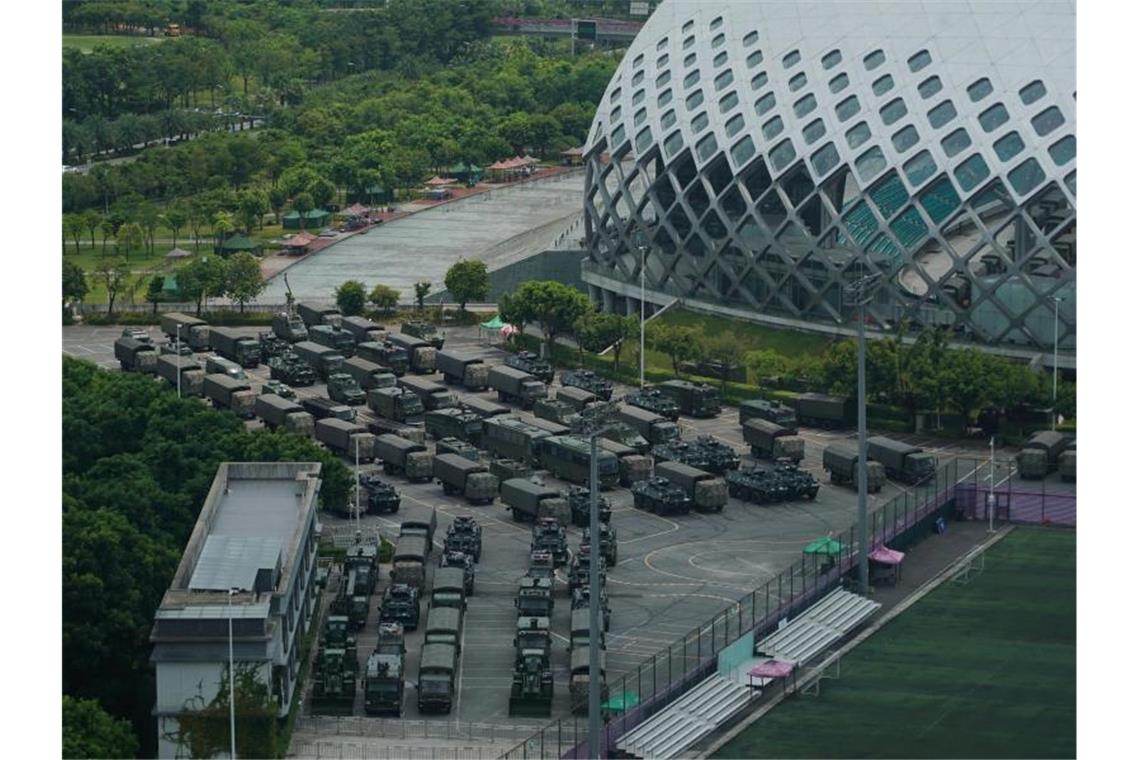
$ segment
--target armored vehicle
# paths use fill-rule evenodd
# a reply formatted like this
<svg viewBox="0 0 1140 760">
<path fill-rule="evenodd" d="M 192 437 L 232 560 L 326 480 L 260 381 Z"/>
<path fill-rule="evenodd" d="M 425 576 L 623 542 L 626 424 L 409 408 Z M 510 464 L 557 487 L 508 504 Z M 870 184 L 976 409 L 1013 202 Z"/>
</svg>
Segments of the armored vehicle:
<svg viewBox="0 0 1140 760">
<path fill-rule="evenodd" d="M 501 488 L 501 483 L 507 480 L 517 478 L 529 478 L 534 472 L 533 468 L 525 462 L 515 459 L 493 459 L 489 464 L 489 471 L 499 479 Z"/>
<path fill-rule="evenodd" d="M 550 617 L 553 612 L 553 580 L 548 578 L 534 577 L 527 576 L 519 580 L 518 593 L 515 603 L 519 617 Z"/>
<path fill-rule="evenodd" d="M 880 462 L 883 466 L 887 476 L 897 479 L 912 485 L 923 482 L 935 475 L 936 461 L 933 455 L 925 452 L 919 447 L 893 440 L 883 436 L 872 436 L 867 439 L 867 458 Z"/>
<path fill-rule="evenodd" d="M 193 351 L 199 352 L 209 350 L 209 327 L 206 321 L 193 316 L 175 312 L 162 314 L 160 322 L 161 329 L 171 340 L 181 343 L 187 343 Z"/>
<path fill-rule="evenodd" d="M 569 520 L 569 506 L 557 489 L 536 483 L 526 478 L 516 478 L 501 482 L 500 497 L 516 521 L 521 520 L 535 521 L 549 517 L 565 522 Z"/>
<path fill-rule="evenodd" d="M 443 375 L 446 384 L 460 384 L 468 390 L 477 391 L 487 390 L 489 366 L 480 358 L 471 356 L 454 351 L 441 351 L 436 352 L 436 366 Z"/>
<path fill-rule="evenodd" d="M 274 380 L 278 380 L 295 387 L 304 387 L 313 385 L 317 379 L 316 374 L 309 364 L 291 351 L 278 357 L 271 358 L 268 362 L 270 370 L 270 377 Z"/>
<path fill-rule="evenodd" d="M 296 394 L 293 389 L 286 384 L 278 380 L 270 379 L 261 385 L 260 395 L 272 394 L 288 400 L 295 401 L 297 400 Z"/>
<path fill-rule="evenodd" d="M 721 407 L 721 401 L 720 392 L 715 388 L 706 384 L 695 384 L 686 380 L 674 379 L 660 384 L 656 387 L 661 393 L 672 398 L 678 405 L 682 414 L 700 418 L 714 417 L 719 414 Z"/>
<path fill-rule="evenodd" d="M 293 344 L 293 351 L 300 359 L 307 363 L 322 381 L 327 381 L 330 375 L 340 372 L 344 360 L 344 356 L 332 348 L 307 340 Z"/>
<path fill-rule="evenodd" d="M 831 483 L 839 485 L 849 485 L 857 489 L 858 485 L 857 478 L 859 457 L 857 448 L 846 443 L 832 443 L 825 447 L 822 456 L 822 465 L 825 471 L 829 472 Z M 867 459 L 867 486 L 868 492 L 875 493 L 879 492 L 886 481 L 886 475 L 882 465 L 878 462 Z"/>
<path fill-rule="evenodd" d="M 590 492 L 589 488 L 578 486 L 572 486 L 561 492 L 562 497 L 569 503 L 572 524 L 581 527 L 589 527 L 589 508 Z M 599 493 L 598 504 L 599 521 L 603 524 L 609 524 L 611 517 L 611 508 L 608 499 Z"/>
<path fill-rule="evenodd" d="M 695 440 L 688 442 L 677 440 L 653 447 L 653 455 L 658 462 L 667 461 L 676 461 L 716 474 L 722 474 L 730 470 L 738 469 L 740 465 L 740 457 L 731 447 L 718 441 L 710 436 L 698 436 Z"/>
<path fill-rule="evenodd" d="M 364 712 L 369 715 L 394 715 L 398 717 L 402 714 L 402 706 L 404 686 L 404 664 L 406 652 L 403 628 L 399 623 L 381 623 L 379 633 L 376 647 L 368 659 L 365 667 L 364 684 Z"/>
<path fill-rule="evenodd" d="M 175 355 L 185 357 L 190 357 L 194 355 L 194 351 L 185 343 L 167 342 L 159 343 L 158 348 L 159 355 Z"/>
<path fill-rule="evenodd" d="M 579 415 L 571 405 L 562 400 L 542 398 L 536 401 L 533 407 L 533 412 L 536 417 L 566 426 L 574 425 L 579 420 Z"/>
<path fill-rule="evenodd" d="M 566 370 L 560 376 L 560 382 L 563 386 L 580 388 L 587 391 L 604 400 L 610 400 L 613 390 L 612 383 L 590 370 Z"/>
<path fill-rule="evenodd" d="M 795 411 L 790 407 L 781 403 L 758 398 L 741 402 L 738 408 L 738 421 L 742 426 L 750 419 L 759 418 L 774 423 L 792 431 L 792 435 L 798 432 L 797 421 Z"/>
<path fill-rule="evenodd" d="M 329 376 L 327 380 L 327 387 L 328 397 L 332 400 L 352 406 L 364 405 L 366 398 L 365 393 L 353 377 L 347 373 L 339 372 Z"/>
<path fill-rule="evenodd" d="M 133 339 L 145 344 L 152 344 L 152 340 L 147 328 L 141 327 L 124 327 L 121 333 L 120 337 Z"/>
<path fill-rule="evenodd" d="M 257 338 L 261 357 L 263 362 L 268 362 L 269 359 L 280 356 L 287 351 L 291 351 L 291 343 L 277 336 L 271 332 L 259 332 Z"/>
<path fill-rule="evenodd" d="M 607 566 L 613 566 L 617 564 L 618 545 L 616 528 L 607 522 L 599 521 L 599 544 L 602 555 L 606 560 Z M 588 528 L 582 531 L 582 538 L 578 552 L 589 551 L 590 536 Z"/>
<path fill-rule="evenodd" d="M 482 542 L 482 528 L 472 515 L 459 515 L 454 518 L 448 529 L 444 544 L 445 551 L 459 551 L 470 555 L 474 561 L 478 562 L 481 556 Z"/>
<path fill-rule="evenodd" d="M 355 381 L 359 384 L 362 390 L 366 391 L 377 388 L 386 388 L 397 387 L 397 377 L 386 368 L 358 356 L 354 356 L 343 361 L 342 371 L 352 376 Z"/>
<path fill-rule="evenodd" d="M 233 328 L 223 327 L 212 327 L 210 331 L 209 342 L 210 349 L 225 358 L 238 364 L 244 368 L 253 368 L 258 366 L 261 361 L 260 346 L 257 338 L 242 334 Z"/>
<path fill-rule="evenodd" d="M 655 469 L 656 474 L 681 487 L 692 502 L 693 508 L 706 512 L 721 512 L 727 502 L 728 494 L 724 480 L 707 471 L 701 470 L 676 461 L 659 462 Z"/>
<path fill-rule="evenodd" d="M 404 350 L 408 360 L 408 368 L 418 374 L 430 374 L 436 372 L 436 348 L 429 342 L 417 337 L 400 333 L 390 333 L 388 337 L 388 343 Z"/>
<path fill-rule="evenodd" d="M 293 400 L 286 399 L 274 394 L 262 393 L 255 398 L 254 405 L 254 413 L 261 418 L 267 427 L 274 430 L 279 428 L 312 438 L 315 432 L 315 422 L 312 416 Z"/>
<path fill-rule="evenodd" d="M 453 568 L 461 570 L 463 574 L 465 594 L 470 597 L 474 592 L 475 576 L 475 561 L 468 552 L 457 550 L 446 550 L 449 541 L 453 538 L 451 533 L 445 541 L 445 550 L 441 556 L 439 568 Z"/>
<path fill-rule="evenodd" d="M 568 386 L 564 386 L 557 389 L 555 395 L 555 399 L 571 406 L 575 412 L 580 412 L 598 401 L 597 395 L 589 391 L 578 387 Z"/>
<path fill-rule="evenodd" d="M 449 407 L 426 412 L 424 419 L 425 432 L 431 438 L 443 438 L 452 437 L 479 446 L 482 439 L 483 419 L 476 414 L 464 411 L 457 407 Z"/>
<path fill-rule="evenodd" d="M 316 325 L 329 325 L 340 326 L 342 317 L 339 307 L 331 306 L 322 306 L 315 304 L 302 302 L 296 304 L 296 310 L 298 315 L 303 321 L 306 327 L 310 328 Z"/>
<path fill-rule="evenodd" d="M 358 316 L 342 317 L 341 324 L 342 329 L 349 333 L 357 344 L 367 342 L 385 341 L 388 332 L 380 325 L 366 318 Z"/>
<path fill-rule="evenodd" d="M 446 494 L 462 494 L 470 503 L 492 503 L 498 494 L 498 480 L 488 472 L 486 466 L 458 455 L 445 453 L 434 457 L 432 467 L 433 477 L 441 483 Z"/>
<path fill-rule="evenodd" d="M 534 376 L 520 370 L 505 366 L 495 366 L 488 371 L 488 386 L 497 392 L 499 400 L 518 404 L 524 409 L 530 409 L 538 399 L 545 398 L 547 393 L 546 386 Z"/>
<path fill-rule="evenodd" d="M 382 418 L 378 418 L 368 422 L 369 431 L 376 435 L 393 434 L 418 444 L 424 444 L 426 440 L 422 426 L 414 424 L 406 424 Z"/>
<path fill-rule="evenodd" d="M 401 326 L 400 333 L 417 338 L 427 342 L 434 347 L 437 351 L 442 349 L 445 341 L 445 334 L 441 331 L 433 324 L 429 322 L 418 320 L 404 322 Z"/>
<path fill-rule="evenodd" d="M 496 402 L 476 397 L 470 397 L 461 400 L 461 408 L 479 415 L 482 419 L 486 419 L 501 415 L 509 414 L 512 409 Z"/>
<path fill-rule="evenodd" d="M 356 342 L 350 332 L 331 325 L 318 325 L 309 327 L 308 334 L 308 341 L 332 349 L 343 357 L 350 357 L 355 354 Z"/>
<path fill-rule="evenodd" d="M 158 354 L 153 345 L 130 338 L 120 338 L 115 341 L 114 348 L 115 357 L 119 361 L 122 372 L 137 372 L 149 374 L 155 374 L 156 370 Z"/>
<path fill-rule="evenodd" d="M 753 458 L 786 459 L 797 462 L 804 458 L 805 444 L 803 439 L 793 434 L 793 431 L 778 424 L 761 418 L 746 420 L 743 425 L 743 436 L 746 443 L 750 445 Z"/>
<path fill-rule="evenodd" d="M 520 351 L 505 358 L 504 362 L 507 367 L 518 370 L 531 375 L 547 385 L 554 381 L 554 371 L 550 363 L 533 352 L 525 351 Z"/>
<path fill-rule="evenodd" d="M 648 440 L 627 423 L 612 419 L 602 432 L 603 438 L 628 447 L 632 449 L 638 454 L 644 455 L 650 453 L 651 445 Z"/>
<path fill-rule="evenodd" d="M 551 643 L 548 617 L 527 617 L 519 620 L 515 641 L 516 657 L 509 702 L 509 716 L 522 715 L 544 717 L 550 717 L 553 698 L 553 673 L 550 662 Z"/>
<path fill-rule="evenodd" d="M 592 558 L 589 545 L 587 542 L 579 547 L 579 551 L 575 554 L 567 575 L 567 581 L 572 596 L 576 589 L 589 588 L 589 575 Z M 599 567 L 599 583 L 604 588 L 607 563 L 603 560 Z"/>
<path fill-rule="evenodd" d="M 380 417 L 397 422 L 407 424 L 414 424 L 422 422 L 424 417 L 424 406 L 420 397 L 414 393 L 398 388 L 374 388 L 367 392 L 367 406 Z"/>
<path fill-rule="evenodd" d="M 420 712 L 450 712 L 455 692 L 455 687 L 457 648 L 450 644 L 432 643 L 424 646 L 421 652 L 419 671 L 417 706 Z"/>
<path fill-rule="evenodd" d="M 476 463 L 481 463 L 481 459 L 479 451 L 476 447 L 471 444 L 454 437 L 439 438 L 436 444 L 435 454 L 455 454 Z"/>
<path fill-rule="evenodd" d="M 814 427 L 829 429 L 840 429 L 850 426 L 851 406 L 850 399 L 817 393 L 803 393 L 796 398 L 796 413 L 799 424 Z"/>
<path fill-rule="evenodd" d="M 337 419 L 346 422 L 353 422 L 356 418 L 356 411 L 344 404 L 322 397 L 311 397 L 302 399 L 301 404 L 304 410 L 310 413 L 316 420 L 329 419 Z"/>
<path fill-rule="evenodd" d="M 314 714 L 335 715 L 351 715 L 355 699 L 356 683 L 355 670 L 348 667 L 351 661 L 344 649 L 328 647 L 319 651 L 315 668 L 311 701 L 311 709 Z"/>
<path fill-rule="evenodd" d="M 680 431 L 676 424 L 655 413 L 636 407 L 624 404 L 618 407 L 617 415 L 619 420 L 629 425 L 652 445 L 658 445 L 680 438 Z"/>
<path fill-rule="evenodd" d="M 324 444 L 334 453 L 351 458 L 364 457 L 366 461 L 374 450 L 374 436 L 363 426 L 356 423 L 334 418 L 326 418 L 317 421 L 315 425 L 315 434 L 317 441 Z"/>
<path fill-rule="evenodd" d="M 156 364 L 157 375 L 165 379 L 173 386 L 180 387 L 182 395 L 199 397 L 203 395 L 203 389 L 205 373 L 193 358 L 160 355 L 157 359 Z"/>
<path fill-rule="evenodd" d="M 344 615 L 331 614 L 326 617 L 325 623 L 321 631 L 318 645 L 319 649 L 331 648 L 344 650 L 348 656 L 347 668 L 354 671 L 358 668 L 356 660 L 357 647 L 355 638 L 352 634 L 348 617 Z"/>
<path fill-rule="evenodd" d="M 623 400 L 626 404 L 650 411 L 668 420 L 676 422 L 681 414 L 680 407 L 670 396 L 665 395 L 662 391 L 654 389 L 634 392 L 626 395 Z"/>
<path fill-rule="evenodd" d="M 407 631 L 417 630 L 420 616 L 419 591 L 417 587 L 401 583 L 392 583 L 385 592 L 380 610 L 380 620 L 382 624 L 395 622 L 400 624 Z"/>
<path fill-rule="evenodd" d="M 401 498 L 399 493 L 394 486 L 381 479 L 377 473 L 361 475 L 361 483 L 366 499 L 366 509 L 369 514 L 394 513 L 398 512 Z"/>
<path fill-rule="evenodd" d="M 556 566 L 565 565 L 569 560 L 569 553 L 566 538 L 565 530 L 556 519 L 548 517 L 538 519 L 532 530 L 531 552 L 539 551 L 550 552 Z"/>
<path fill-rule="evenodd" d="M 525 577 L 532 579 L 544 579 L 553 584 L 555 577 L 555 570 L 553 557 L 550 552 L 538 550 L 530 552 L 530 561 L 527 572 Z"/>
<path fill-rule="evenodd" d="M 659 515 L 678 514 L 688 514 L 692 505 L 691 499 L 687 496 L 682 488 L 659 476 L 655 476 L 642 481 L 635 482 L 630 489 L 633 495 L 635 508 L 649 511 Z"/>
<path fill-rule="evenodd" d="M 290 343 L 295 343 L 308 339 L 308 330 L 303 320 L 297 315 L 284 312 L 279 312 L 273 316 L 271 325 L 274 335 Z"/>
<path fill-rule="evenodd" d="M 404 375 L 409 368 L 407 353 L 404 349 L 386 341 L 369 341 L 360 343 L 356 347 L 356 356 L 388 369 L 393 374 L 399 377 Z"/>
<path fill-rule="evenodd" d="M 778 465 L 771 467 L 757 467 L 731 472 L 726 475 L 729 496 L 756 503 L 765 504 L 805 498 L 814 499 L 819 491 L 819 483 L 811 474 L 793 465 Z"/>
<path fill-rule="evenodd" d="M 226 409 L 245 419 L 250 419 L 254 417 L 254 406 L 256 395 L 247 382 L 236 380 L 224 374 L 207 374 L 203 382 L 203 392 L 216 409 Z"/>
<path fill-rule="evenodd" d="M 387 433 L 376 436 L 372 455 L 382 462 L 385 473 L 403 475 L 412 481 L 420 481 L 429 480 L 432 476 L 432 457 L 423 444 L 414 442 L 394 434 Z"/>
</svg>

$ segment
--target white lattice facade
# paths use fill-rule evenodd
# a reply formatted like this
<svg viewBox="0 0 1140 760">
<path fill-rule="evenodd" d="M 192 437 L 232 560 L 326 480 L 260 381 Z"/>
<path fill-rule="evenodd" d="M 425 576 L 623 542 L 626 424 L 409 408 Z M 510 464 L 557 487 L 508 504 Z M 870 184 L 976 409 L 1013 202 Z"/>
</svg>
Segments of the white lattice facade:
<svg viewBox="0 0 1140 760">
<path fill-rule="evenodd" d="M 596 289 L 627 294 L 640 283 L 640 245 L 647 245 L 645 287 L 655 294 L 703 302 L 708 308 L 835 325 L 851 323 L 853 311 L 841 296 L 843 284 L 875 271 L 886 278 L 869 309 L 869 320 L 885 329 L 900 322 L 952 326 L 964 337 L 990 343 L 1053 347 L 1055 299 L 1059 299 L 1060 346 L 1076 348 L 1075 11 L 1072 2 L 797 2 L 674 0 L 661 5 L 640 33 L 607 88 L 587 142 L 585 279 Z"/>
</svg>

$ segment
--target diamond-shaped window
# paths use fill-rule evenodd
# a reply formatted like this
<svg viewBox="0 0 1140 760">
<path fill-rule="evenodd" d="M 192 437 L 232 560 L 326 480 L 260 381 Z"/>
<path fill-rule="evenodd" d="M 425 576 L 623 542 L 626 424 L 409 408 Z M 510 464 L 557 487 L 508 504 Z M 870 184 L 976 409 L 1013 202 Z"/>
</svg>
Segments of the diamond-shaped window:
<svg viewBox="0 0 1140 760">
<path fill-rule="evenodd" d="M 795 149 L 790 139 L 786 139 L 774 148 L 771 152 L 769 157 L 771 161 L 775 171 L 779 172 L 788 166 L 795 159 L 796 155 Z"/>
<path fill-rule="evenodd" d="M 937 168 L 935 163 L 930 153 L 926 150 L 922 150 L 911 159 L 904 164 L 904 171 L 910 184 L 917 187 L 934 174 Z"/>
<path fill-rule="evenodd" d="M 719 102 L 719 109 L 721 113 L 725 113 L 733 109 L 738 104 L 739 99 L 736 93 L 732 92 L 722 98 Z"/>
<path fill-rule="evenodd" d="M 1017 155 L 1025 148 L 1025 144 L 1018 133 L 1015 131 L 1008 133 L 999 139 L 994 144 L 994 150 L 997 155 L 1003 162 L 1011 159 Z"/>
<path fill-rule="evenodd" d="M 891 139 L 894 146 L 897 152 L 904 153 L 916 144 L 919 140 L 919 136 L 916 129 L 912 126 L 908 125 L 894 134 Z"/>
<path fill-rule="evenodd" d="M 1036 159 L 1030 158 L 1011 171 L 1008 176 L 1010 183 L 1019 194 L 1025 195 L 1042 183 L 1045 179 L 1045 175 Z"/>
<path fill-rule="evenodd" d="M 738 166 L 742 166 L 746 162 L 755 154 L 755 147 L 751 137 L 747 136 L 733 146 L 730 152 L 734 163 Z"/>
<path fill-rule="evenodd" d="M 833 143 L 829 143 L 812 155 L 811 160 L 812 165 L 818 175 L 824 175 L 839 163 L 839 155 Z"/>
<path fill-rule="evenodd" d="M 881 150 L 877 145 L 870 149 L 858 157 L 855 162 L 856 170 L 862 180 L 867 181 L 874 178 L 880 172 L 886 168 L 887 162 Z"/>
<path fill-rule="evenodd" d="M 943 177 L 920 195 L 920 203 L 927 214 L 935 224 L 939 224 L 959 208 L 961 199 L 948 178 Z"/>
<path fill-rule="evenodd" d="M 1041 112 L 1032 118 L 1031 122 L 1035 131 L 1039 136 L 1043 136 L 1055 130 L 1065 122 L 1064 117 L 1059 109 L 1055 105 Z"/>
<path fill-rule="evenodd" d="M 978 102 L 993 92 L 993 86 L 989 79 L 984 77 L 970 84 L 967 90 L 968 94 L 972 102 Z"/>
<path fill-rule="evenodd" d="M 1052 159 L 1057 166 L 1062 166 L 1075 159 L 1076 149 L 1076 138 L 1070 135 L 1053 144 L 1048 150 Z"/>
<path fill-rule="evenodd" d="M 975 153 L 954 169 L 954 173 L 963 189 L 968 192 L 976 187 L 990 175 L 990 171 L 980 153 Z"/>
</svg>

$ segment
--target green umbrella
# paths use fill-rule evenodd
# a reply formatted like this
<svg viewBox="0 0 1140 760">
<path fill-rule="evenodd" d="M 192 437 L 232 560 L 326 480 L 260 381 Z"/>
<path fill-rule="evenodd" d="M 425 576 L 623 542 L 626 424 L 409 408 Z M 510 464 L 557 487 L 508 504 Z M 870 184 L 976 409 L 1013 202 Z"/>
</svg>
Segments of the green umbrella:
<svg viewBox="0 0 1140 760">
<path fill-rule="evenodd" d="M 635 706 L 640 702 L 639 697 L 636 693 L 630 692 L 624 692 L 612 697 L 601 705 L 602 710 L 612 712 L 620 712 Z"/>
<path fill-rule="evenodd" d="M 808 544 L 804 549 L 802 553 L 812 555 L 821 555 L 836 556 L 841 554 L 844 550 L 843 545 L 838 541 L 829 537 L 821 537 Z"/>
</svg>

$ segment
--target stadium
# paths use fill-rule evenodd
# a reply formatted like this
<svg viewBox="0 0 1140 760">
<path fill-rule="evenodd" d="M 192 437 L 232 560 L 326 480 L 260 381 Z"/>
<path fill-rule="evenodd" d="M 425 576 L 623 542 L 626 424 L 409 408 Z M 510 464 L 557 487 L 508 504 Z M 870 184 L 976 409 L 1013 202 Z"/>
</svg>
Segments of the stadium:
<svg viewBox="0 0 1140 760">
<path fill-rule="evenodd" d="M 865 318 L 871 330 L 936 325 L 952 328 L 959 339 L 999 349 L 1015 347 L 1076 352 L 1075 10 L 1071 2 L 719 2 L 671 0 L 658 8 L 629 49 L 603 96 L 584 150 L 586 247 L 581 273 L 594 300 L 619 313 L 636 310 L 644 278 L 647 305 L 658 306 L 680 299 L 690 308 L 793 327 L 834 332 L 858 319 L 845 285 L 879 274 Z"/>
</svg>

